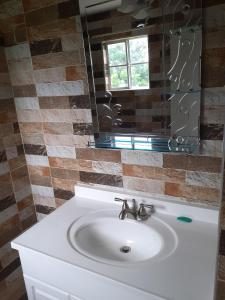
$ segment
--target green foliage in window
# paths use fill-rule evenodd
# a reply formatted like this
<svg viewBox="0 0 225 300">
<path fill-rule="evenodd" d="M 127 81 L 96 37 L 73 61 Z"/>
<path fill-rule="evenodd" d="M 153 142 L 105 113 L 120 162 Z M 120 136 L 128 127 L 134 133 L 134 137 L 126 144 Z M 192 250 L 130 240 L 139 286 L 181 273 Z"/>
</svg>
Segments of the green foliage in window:
<svg viewBox="0 0 225 300">
<path fill-rule="evenodd" d="M 141 38 L 137 38 L 129 40 L 129 47 L 130 57 L 131 63 L 138 63 L 147 62 L 148 60 L 148 41 L 147 37 L 143 37 Z"/>
<path fill-rule="evenodd" d="M 140 64 L 134 65 L 131 66 L 131 82 L 132 88 L 140 88 L 140 87 L 144 88 L 148 88 L 149 86 L 149 74 L 148 63 L 144 64 Z"/>
<path fill-rule="evenodd" d="M 128 87 L 128 80 L 127 67 L 110 67 L 111 86 L 113 88 L 123 88 Z"/>
<path fill-rule="evenodd" d="M 122 65 L 126 64 L 127 61 L 126 56 L 126 51 L 125 44 L 124 42 L 122 43 L 117 43 L 108 45 L 109 64 L 110 65 Z"/>
</svg>

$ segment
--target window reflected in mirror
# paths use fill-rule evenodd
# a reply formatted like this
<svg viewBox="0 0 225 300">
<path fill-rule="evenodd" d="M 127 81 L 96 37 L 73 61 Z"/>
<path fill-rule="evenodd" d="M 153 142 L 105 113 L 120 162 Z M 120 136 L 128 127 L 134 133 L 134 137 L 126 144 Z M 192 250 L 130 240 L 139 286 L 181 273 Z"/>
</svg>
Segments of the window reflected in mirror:
<svg viewBox="0 0 225 300">
<path fill-rule="evenodd" d="M 149 57 L 148 36 L 143 36 L 135 38 L 135 37 L 118 40 L 103 42 L 104 56 L 104 69 L 106 89 L 109 90 L 115 90 L 138 89 L 149 89 L 150 86 L 149 81 Z"/>
</svg>

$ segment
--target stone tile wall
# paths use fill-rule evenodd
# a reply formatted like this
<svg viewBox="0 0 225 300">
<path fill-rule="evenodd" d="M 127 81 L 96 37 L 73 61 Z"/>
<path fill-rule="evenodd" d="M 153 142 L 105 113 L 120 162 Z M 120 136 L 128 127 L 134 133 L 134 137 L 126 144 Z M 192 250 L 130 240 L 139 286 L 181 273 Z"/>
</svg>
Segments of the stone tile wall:
<svg viewBox="0 0 225 300">
<path fill-rule="evenodd" d="M 137 151 L 93 149 L 87 149 L 87 141 L 93 141 L 92 130 L 92 120 L 86 75 L 82 34 L 78 7 L 76 1 L 53 1 L 49 2 L 29 1 L 23 0 L 24 13 L 20 13 L 20 6 L 16 9 L 25 25 L 27 35 L 22 42 L 15 40 L 15 31 L 11 34 L 14 38 L 7 38 L 11 32 L 5 32 L 6 55 L 10 73 L 18 119 L 24 146 L 34 200 L 39 217 L 49 213 L 74 195 L 74 184 L 81 182 L 150 193 L 170 195 L 179 200 L 219 206 L 221 171 L 222 141 L 224 106 L 222 99 L 224 92 L 210 75 L 204 81 L 202 112 L 202 134 L 203 138 L 200 155 L 185 156 L 178 154 L 166 154 Z M 215 66 L 208 51 L 214 49 L 206 43 L 204 54 L 204 67 L 210 69 L 212 75 Z M 206 29 L 204 37 L 206 41 L 211 31 L 209 26 L 213 21 L 206 8 Z M 213 6 L 216 18 L 220 19 L 220 6 Z"/>
<path fill-rule="evenodd" d="M 41 218 L 69 199 L 74 195 L 74 184 L 80 182 L 139 192 L 170 195 L 179 200 L 210 205 L 219 206 L 221 178 L 222 148 L 224 116 L 225 77 L 223 76 L 225 69 L 224 63 L 225 43 L 223 38 L 225 21 L 224 13 L 225 7 L 224 1 L 216 0 L 205 0 L 205 16 L 203 58 L 203 79 L 201 133 L 202 137 L 201 152 L 197 155 L 166 154 L 138 151 L 95 149 L 87 148 L 87 141 L 93 141 L 92 130 L 92 121 L 88 90 L 82 35 L 78 6 L 78 1 L 52 0 L 19 0 L 15 1 L 0 0 L 1 19 L 0 26 L 4 39 L 5 51 L 13 93 L 3 99 L 8 98 L 7 106 L 13 95 L 20 130 L 24 147 L 27 166 L 30 178 L 32 193 L 38 217 Z M 18 142 L 19 132 L 15 138 L 6 139 L 7 148 L 12 148 L 11 160 L 20 163 L 19 155 L 24 158 L 23 154 L 14 156 L 22 142 Z M 16 180 L 16 189 L 24 186 L 21 179 L 28 183 L 24 164 L 10 176 Z M 32 206 L 28 199 L 21 207 Z M 16 290 L 18 280 L 14 280 L 12 286 Z M 9 290 L 5 299 L 10 299 L 11 289 Z M 6 287 L 8 283 L 4 279 L 1 284 Z M 3 232 L 3 238 L 7 237 L 7 233 Z M 8 278 L 9 271 L 3 273 Z M 221 279 L 220 288 L 225 283 Z M 7 232 L 9 226 L 3 226 Z M 3 246 L 0 253 L 5 253 Z"/>
<path fill-rule="evenodd" d="M 5 54 L 3 45 L 1 43 L 0 48 L 0 299 L 6 300 L 21 299 L 25 296 L 25 290 L 20 263 L 17 251 L 11 249 L 10 243 L 12 239 L 36 222 L 36 216 L 29 179 L 28 169 L 27 168 L 23 146 L 13 97 L 13 93 Z"/>
</svg>

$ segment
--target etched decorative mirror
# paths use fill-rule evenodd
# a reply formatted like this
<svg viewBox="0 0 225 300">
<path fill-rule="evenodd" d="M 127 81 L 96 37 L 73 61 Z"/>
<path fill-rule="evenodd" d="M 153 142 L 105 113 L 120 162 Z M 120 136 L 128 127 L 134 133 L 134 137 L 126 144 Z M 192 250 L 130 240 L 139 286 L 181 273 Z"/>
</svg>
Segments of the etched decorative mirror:
<svg viewBox="0 0 225 300">
<path fill-rule="evenodd" d="M 196 151 L 199 145 L 201 90 L 201 59 L 202 37 L 202 2 L 197 0 L 166 0 L 162 1 L 154 0 L 116 0 L 114 1 L 103 1 L 96 3 L 87 2 L 83 14 L 83 26 L 89 79 L 89 83 L 94 123 L 95 147 L 139 149 L 159 151 L 190 152 Z"/>
</svg>

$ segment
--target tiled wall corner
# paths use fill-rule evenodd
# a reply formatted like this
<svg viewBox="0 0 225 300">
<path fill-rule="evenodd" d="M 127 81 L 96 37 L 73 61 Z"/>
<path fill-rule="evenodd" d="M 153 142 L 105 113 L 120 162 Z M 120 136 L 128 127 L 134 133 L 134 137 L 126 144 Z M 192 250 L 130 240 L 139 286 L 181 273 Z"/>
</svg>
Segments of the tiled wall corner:
<svg viewBox="0 0 225 300">
<path fill-rule="evenodd" d="M 7 62 L 7 57 L 4 50 L 4 43 L 0 47 L 0 299 L 9 300 L 22 298 L 25 294 L 25 290 L 20 263 L 17 251 L 11 249 L 10 243 L 12 239 L 36 222 L 36 215 L 31 192 L 28 170 L 26 164 L 25 155 L 18 122 L 16 110 L 13 97 L 13 93 L 9 73 L 11 67 Z M 0 19 L 0 28 L 2 31 L 2 23 L 4 20 Z M 5 15 L 2 13 L 1 18 Z"/>
</svg>

